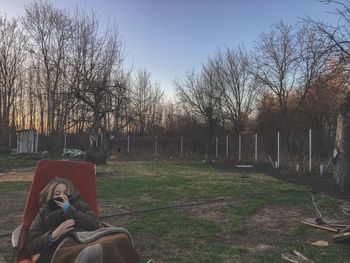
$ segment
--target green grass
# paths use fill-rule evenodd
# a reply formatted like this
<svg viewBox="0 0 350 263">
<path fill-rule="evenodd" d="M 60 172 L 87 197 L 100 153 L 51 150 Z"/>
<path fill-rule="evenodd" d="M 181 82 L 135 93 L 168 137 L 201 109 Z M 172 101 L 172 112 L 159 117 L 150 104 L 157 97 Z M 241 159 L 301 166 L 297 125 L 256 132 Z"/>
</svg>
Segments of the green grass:
<svg viewBox="0 0 350 263">
<path fill-rule="evenodd" d="M 28 159 L 26 155 L 17 155 L 5 153 L 0 153 L 0 160 L 1 168 L 17 168 L 30 167 L 35 166 L 35 165 L 37 161 L 29 158 Z"/>
<path fill-rule="evenodd" d="M 158 161 L 137 161 L 135 162 L 120 162 L 97 166 L 97 192 L 100 205 L 112 208 L 117 212 L 118 208 L 131 211 L 168 206 L 172 204 L 202 201 L 223 198 L 221 202 L 183 208 L 164 209 L 141 213 L 125 218 L 121 217 L 107 219 L 108 222 L 125 227 L 131 232 L 137 249 L 146 258 L 152 258 L 157 262 L 282 262 L 281 253 L 298 250 L 317 262 L 346 262 L 350 257 L 349 245 L 332 243 L 326 248 L 311 246 L 311 242 L 330 237 L 329 233 L 300 224 L 299 219 L 315 216 L 311 190 L 306 187 L 294 185 L 263 174 L 249 171 L 240 172 L 218 165 L 213 166 L 200 162 Z M 324 195 L 314 195 L 324 216 L 332 217 L 337 211 L 336 200 Z M 26 191 L 30 184 L 21 182 L 0 183 L 0 196 L 6 195 L 12 192 Z M 262 214 L 265 208 L 275 212 L 269 216 Z M 278 224 L 281 222 L 293 222 L 288 225 Z M 294 214 L 288 214 L 288 211 L 296 211 Z M 260 217 L 268 221 L 258 221 Z M 289 219 L 289 215 L 298 217 Z"/>
<path fill-rule="evenodd" d="M 12 194 L 12 193 L 16 194 L 17 191 L 28 191 L 31 183 L 29 182 L 18 181 L 10 182 L 4 181 L 6 182 L 0 182 L 0 196 L 3 197 L 6 195 Z"/>
<path fill-rule="evenodd" d="M 314 216 L 314 210 L 311 198 L 311 191 L 306 187 L 293 185 L 259 173 L 249 172 L 235 172 L 229 169 L 223 169 L 199 162 L 169 162 L 163 161 L 139 162 L 122 162 L 98 167 L 97 172 L 102 174 L 98 180 L 98 198 L 104 203 L 114 204 L 128 210 L 135 210 L 169 205 L 174 203 L 202 201 L 217 198 L 225 198 L 229 201 L 222 207 L 214 208 L 215 212 L 220 214 L 225 218 L 224 223 L 215 218 L 206 217 L 205 206 L 200 209 L 201 216 L 188 214 L 185 209 L 168 209 L 140 214 L 124 224 L 133 234 L 137 242 L 143 249 L 144 254 L 161 262 L 281 262 L 281 253 L 290 252 L 294 249 L 304 252 L 303 247 L 307 247 L 308 255 L 319 262 L 342 262 L 350 256 L 346 245 L 332 244 L 326 249 L 321 249 L 310 245 L 310 240 L 320 237 L 319 231 L 300 224 L 278 231 L 285 232 L 283 237 L 270 235 L 266 230 L 255 233 L 248 227 L 250 218 L 262 208 L 270 206 L 280 208 L 282 218 L 284 209 L 296 209 L 303 212 L 301 216 L 306 217 Z M 335 207 L 335 200 L 326 196 L 314 195 L 325 213 L 332 217 Z M 251 233 L 267 238 L 263 243 L 269 245 L 270 249 L 263 251 L 256 251 L 247 248 L 257 246 L 254 236 L 250 237 Z M 231 237 L 233 241 L 222 240 L 224 235 Z M 105 177 L 106 173 L 115 175 Z M 328 233 L 324 233 L 325 237 L 329 237 Z"/>
</svg>

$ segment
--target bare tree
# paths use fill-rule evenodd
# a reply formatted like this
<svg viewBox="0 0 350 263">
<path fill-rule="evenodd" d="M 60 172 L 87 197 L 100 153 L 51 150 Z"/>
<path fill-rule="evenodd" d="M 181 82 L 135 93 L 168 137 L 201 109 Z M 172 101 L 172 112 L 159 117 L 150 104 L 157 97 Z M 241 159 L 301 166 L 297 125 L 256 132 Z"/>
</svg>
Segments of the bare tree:
<svg viewBox="0 0 350 263">
<path fill-rule="evenodd" d="M 203 67 L 203 70 L 198 76 L 195 72 L 187 73 L 183 80 L 175 80 L 174 83 L 176 87 L 177 95 L 178 99 L 180 102 L 186 115 L 196 122 L 204 126 L 207 136 L 207 154 L 209 158 L 212 153 L 212 143 L 214 131 L 218 124 L 221 117 L 221 108 L 222 92 L 216 80 L 215 72 L 208 68 Z"/>
<path fill-rule="evenodd" d="M 255 75 L 260 84 L 277 97 L 279 103 L 281 128 L 285 139 L 283 146 L 286 151 L 288 147 L 288 129 L 289 123 L 288 104 L 291 91 L 295 88 L 298 71 L 298 64 L 299 60 L 298 47 L 300 39 L 296 31 L 293 27 L 282 22 L 275 24 L 268 33 L 263 33 L 256 47 L 256 54 Z"/>
<path fill-rule="evenodd" d="M 214 72 L 215 72 L 217 84 L 220 88 L 222 92 L 222 104 L 223 118 L 225 118 L 230 127 L 237 133 L 244 132 L 250 115 L 252 113 L 254 100 L 256 97 L 256 83 L 254 75 L 252 73 L 252 66 L 251 59 L 244 47 L 241 46 L 235 49 L 227 48 L 224 51 L 218 50 L 216 54 L 213 58 L 209 58 L 207 65 Z"/>
<path fill-rule="evenodd" d="M 12 119 L 12 125 L 14 128 L 16 119 L 15 112 L 15 103 L 21 89 L 21 81 L 25 67 L 25 49 L 26 39 L 21 29 L 18 24 L 17 20 L 13 19 L 9 19 L 5 16 L 0 16 L 0 130 L 3 132 L 2 136 L 7 141 L 10 122 Z"/>
<path fill-rule="evenodd" d="M 40 82 L 42 89 L 41 97 L 45 98 L 46 108 L 46 132 L 50 134 L 63 129 L 57 126 L 61 125 L 56 116 L 64 116 L 66 107 L 62 103 L 67 101 L 66 92 L 62 84 L 62 80 L 64 68 L 63 65 L 72 31 L 71 24 L 71 20 L 65 12 L 56 8 L 47 2 L 34 2 L 26 7 L 25 11 L 25 15 L 23 19 L 23 24 L 27 34 L 30 36 L 30 44 L 29 48 L 40 65 L 37 68 L 40 78 Z"/>
<path fill-rule="evenodd" d="M 160 87 L 158 83 L 152 84 L 151 79 L 151 73 L 145 69 L 143 70 L 139 70 L 134 83 L 132 100 L 133 110 L 134 119 L 138 127 L 138 134 L 145 135 L 151 132 L 156 126 L 160 124 L 162 117 L 162 111 L 160 106 L 163 98 L 164 94 Z"/>
<path fill-rule="evenodd" d="M 94 14 L 88 15 L 77 10 L 75 17 L 74 28 L 74 37 L 71 42 L 73 45 L 69 60 L 70 74 L 64 77 L 69 86 L 71 93 L 75 96 L 77 100 L 83 102 L 90 111 L 84 117 L 91 122 L 91 134 L 96 138 L 100 130 L 103 130 L 103 119 L 110 113 L 115 112 L 116 108 L 115 101 L 116 103 L 118 95 L 125 87 L 125 74 L 123 66 L 124 57 L 121 38 L 116 28 L 107 28 L 104 32 L 100 32 L 97 19 Z"/>
<path fill-rule="evenodd" d="M 300 38 L 299 45 L 299 58 L 298 63 L 299 71 L 297 83 L 297 91 L 300 96 L 299 104 L 303 103 L 309 91 L 313 88 L 318 88 L 314 86 L 321 77 L 324 77 L 329 69 L 329 63 L 331 60 L 331 54 L 328 50 L 327 45 L 328 41 L 326 36 L 319 31 L 315 30 L 307 24 L 301 27 L 298 34 Z"/>
</svg>

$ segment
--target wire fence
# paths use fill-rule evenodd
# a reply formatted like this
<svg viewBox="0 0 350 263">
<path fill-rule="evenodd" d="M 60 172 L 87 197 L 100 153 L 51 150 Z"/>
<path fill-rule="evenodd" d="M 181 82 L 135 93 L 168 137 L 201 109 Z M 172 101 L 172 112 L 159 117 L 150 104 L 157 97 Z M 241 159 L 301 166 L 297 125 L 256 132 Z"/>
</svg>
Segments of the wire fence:
<svg viewBox="0 0 350 263">
<path fill-rule="evenodd" d="M 313 131 L 310 129 L 287 135 L 277 131 L 272 133 L 264 134 L 255 133 L 251 134 L 226 135 L 214 136 L 210 139 L 202 137 L 166 136 L 148 136 L 124 135 L 116 136 L 105 134 L 101 134 L 95 139 L 97 146 L 106 150 L 108 156 L 121 160 L 177 159 L 182 159 L 186 160 L 195 159 L 199 160 L 232 161 L 239 163 L 268 163 L 275 167 L 286 167 L 302 171 L 311 171 L 314 169 L 319 169 L 320 165 L 326 166 L 332 156 L 334 141 L 334 136 L 318 131 Z M 65 148 L 69 148 L 80 149 L 84 151 L 91 147 L 91 139 L 90 134 L 66 134 L 59 136 L 52 136 L 38 135 L 38 152 L 46 151 L 59 153 Z M 17 147 L 17 140 L 16 136 L 11 136 L 9 143 L 13 149 Z"/>
</svg>

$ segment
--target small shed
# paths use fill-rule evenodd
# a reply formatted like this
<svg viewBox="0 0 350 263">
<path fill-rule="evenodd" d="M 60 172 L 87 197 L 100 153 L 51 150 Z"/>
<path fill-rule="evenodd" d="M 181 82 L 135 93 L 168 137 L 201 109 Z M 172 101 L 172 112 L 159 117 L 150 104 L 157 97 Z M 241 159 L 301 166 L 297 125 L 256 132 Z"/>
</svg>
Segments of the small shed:
<svg viewBox="0 0 350 263">
<path fill-rule="evenodd" d="M 38 152 L 38 135 L 36 130 L 32 129 L 27 129 L 25 130 L 20 130 L 16 131 L 17 139 L 17 154 L 22 153 L 27 153 Z"/>
</svg>

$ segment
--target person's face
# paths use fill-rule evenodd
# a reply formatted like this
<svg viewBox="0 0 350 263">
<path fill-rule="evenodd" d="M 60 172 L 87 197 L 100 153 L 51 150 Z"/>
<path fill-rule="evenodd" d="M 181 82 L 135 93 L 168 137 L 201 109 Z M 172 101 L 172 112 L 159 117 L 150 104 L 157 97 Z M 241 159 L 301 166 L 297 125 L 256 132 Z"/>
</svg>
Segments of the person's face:
<svg viewBox="0 0 350 263">
<path fill-rule="evenodd" d="M 56 186 L 54 189 L 53 198 L 59 197 L 65 195 L 69 194 L 68 193 L 68 190 L 66 184 L 62 183 L 61 183 L 57 185 Z"/>
</svg>

